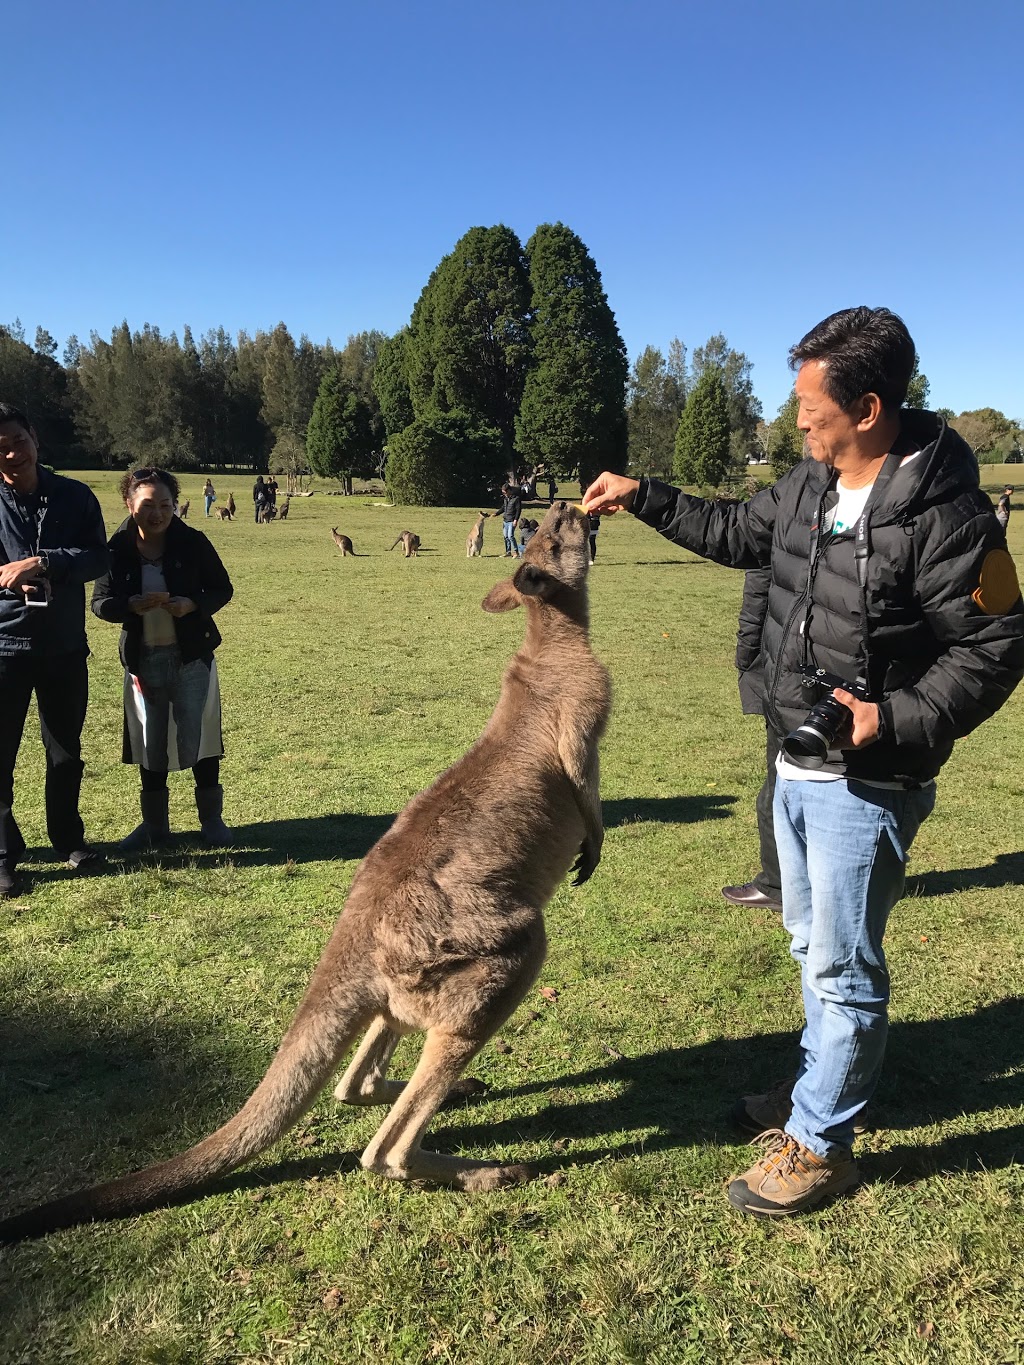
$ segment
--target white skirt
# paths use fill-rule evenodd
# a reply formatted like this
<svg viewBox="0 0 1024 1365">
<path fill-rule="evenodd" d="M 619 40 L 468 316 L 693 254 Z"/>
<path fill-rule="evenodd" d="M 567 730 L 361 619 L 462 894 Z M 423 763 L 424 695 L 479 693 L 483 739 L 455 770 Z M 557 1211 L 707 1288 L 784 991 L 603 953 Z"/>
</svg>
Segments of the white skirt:
<svg viewBox="0 0 1024 1365">
<path fill-rule="evenodd" d="M 123 761 L 155 771 L 178 771 L 193 767 L 200 759 L 223 757 L 220 692 L 215 660 L 196 660 L 182 665 L 178 645 L 143 648 L 138 676 L 125 669 Z"/>
</svg>

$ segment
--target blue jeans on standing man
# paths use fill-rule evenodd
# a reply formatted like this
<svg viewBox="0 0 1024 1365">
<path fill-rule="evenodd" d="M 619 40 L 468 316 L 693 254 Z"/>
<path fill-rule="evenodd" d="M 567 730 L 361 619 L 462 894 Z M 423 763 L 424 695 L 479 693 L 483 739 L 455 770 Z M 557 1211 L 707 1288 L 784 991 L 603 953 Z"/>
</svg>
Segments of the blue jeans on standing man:
<svg viewBox="0 0 1024 1365">
<path fill-rule="evenodd" d="M 503 531 L 506 553 L 510 553 L 516 557 L 520 557 L 520 552 L 517 544 L 515 530 L 517 524 L 513 521 L 503 520 Z"/>
<path fill-rule="evenodd" d="M 848 778 L 825 782 L 778 778 L 775 791 L 774 825 L 781 872 L 784 926 L 791 936 L 790 952 L 800 967 L 805 1019 L 800 1062 L 787 1132 L 822 1159 L 851 1148 L 855 1126 L 875 1089 L 881 1069 L 888 1028 L 889 977 L 882 944 L 889 913 L 903 894 L 906 858 L 916 832 L 935 804 L 934 782 L 919 790 L 887 790 Z"/>
</svg>

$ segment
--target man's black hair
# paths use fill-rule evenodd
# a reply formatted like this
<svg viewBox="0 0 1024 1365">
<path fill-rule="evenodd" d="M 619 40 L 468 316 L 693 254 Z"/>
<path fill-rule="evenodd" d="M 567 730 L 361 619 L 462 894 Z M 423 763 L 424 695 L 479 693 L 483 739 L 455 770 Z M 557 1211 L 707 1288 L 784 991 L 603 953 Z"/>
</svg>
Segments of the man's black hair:
<svg viewBox="0 0 1024 1365">
<path fill-rule="evenodd" d="M 11 404 L 0 401 L 0 423 L 15 422 L 21 426 L 25 431 L 31 433 L 31 424 L 26 414 L 20 409 Z"/>
<path fill-rule="evenodd" d="M 846 408 L 864 394 L 877 393 L 886 411 L 895 411 L 904 403 L 916 359 L 915 345 L 903 320 L 886 308 L 857 307 L 832 314 L 807 333 L 789 352 L 790 367 L 794 369 L 806 361 L 824 361 L 824 390 L 840 407 Z"/>
</svg>

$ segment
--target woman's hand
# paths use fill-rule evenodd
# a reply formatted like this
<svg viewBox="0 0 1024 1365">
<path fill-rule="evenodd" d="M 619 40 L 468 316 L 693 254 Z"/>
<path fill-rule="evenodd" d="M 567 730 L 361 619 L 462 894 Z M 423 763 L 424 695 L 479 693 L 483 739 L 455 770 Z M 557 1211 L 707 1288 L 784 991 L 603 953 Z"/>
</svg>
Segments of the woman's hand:
<svg viewBox="0 0 1024 1365">
<path fill-rule="evenodd" d="M 179 618 L 187 615 L 197 610 L 197 604 L 190 598 L 180 596 L 170 597 L 166 604 L 166 608 L 174 617 Z"/>
<path fill-rule="evenodd" d="M 158 607 L 167 605 L 169 601 L 169 594 L 165 592 L 150 592 L 131 596 L 128 600 L 129 609 L 134 613 L 141 616 Z"/>
</svg>

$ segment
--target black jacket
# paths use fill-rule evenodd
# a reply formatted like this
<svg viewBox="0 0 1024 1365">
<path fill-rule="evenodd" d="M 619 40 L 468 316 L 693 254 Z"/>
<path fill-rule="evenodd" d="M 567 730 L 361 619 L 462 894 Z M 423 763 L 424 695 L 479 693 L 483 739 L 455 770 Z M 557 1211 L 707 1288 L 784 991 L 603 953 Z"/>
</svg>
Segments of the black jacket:
<svg viewBox="0 0 1024 1365">
<path fill-rule="evenodd" d="M 736 658 L 739 690 L 743 714 L 763 714 L 764 671 L 761 648 L 763 631 L 768 608 L 768 598 L 771 579 L 771 569 L 751 569 L 746 572 L 738 623 Z"/>
<path fill-rule="evenodd" d="M 170 595 L 188 597 L 195 602 L 198 610 L 173 620 L 183 664 L 211 656 L 222 639 L 212 616 L 231 600 L 234 590 L 218 553 L 205 535 L 175 516 L 168 529 L 162 568 Z M 141 592 L 142 561 L 137 549 L 134 522 L 128 517 L 109 542 L 111 561 L 110 571 L 94 585 L 91 606 L 96 617 L 123 625 L 119 646 L 121 662 L 133 673 L 138 671 L 143 638 L 142 618 L 131 610 L 127 601 Z"/>
<path fill-rule="evenodd" d="M 0 591 L 0 656 L 31 654 L 50 656 L 86 650 L 84 583 L 106 572 L 109 562 L 104 523 L 97 498 L 84 483 L 56 475 L 42 466 L 38 467 L 40 503 L 39 521 L 26 521 L 9 486 L 0 479 L 0 563 L 10 563 L 43 553 L 47 556 L 52 598 L 47 608 L 27 607 L 22 591 Z"/>
<path fill-rule="evenodd" d="M 919 783 L 932 779 L 949 756 L 954 742 L 997 711 L 1024 674 L 1024 612 L 1004 535 L 979 484 L 977 463 L 967 444 L 935 414 L 909 411 L 902 414 L 905 435 L 922 453 L 895 473 L 871 508 L 867 588 L 871 699 L 879 703 L 880 738 L 868 747 L 834 756 L 826 770 L 869 779 Z M 832 480 L 830 469 L 806 459 L 780 480 L 742 505 L 723 505 L 688 496 L 654 480 L 642 480 L 632 511 L 672 541 L 707 558 L 741 569 L 771 566 L 772 576 L 762 646 L 765 675 L 765 718 L 780 738 L 804 720 L 810 704 L 801 684 L 801 624 L 806 616 L 813 664 L 851 682 L 863 668 L 860 596 L 851 534 L 821 537 L 817 530 Z M 984 565 L 987 579 L 1011 584 L 1004 603 L 981 583 Z M 813 544 L 817 567 L 808 611 L 807 578 Z"/>
<path fill-rule="evenodd" d="M 522 503 L 521 496 L 515 492 L 507 496 L 503 495 L 502 502 L 502 513 L 503 521 L 517 523 L 522 515 Z"/>
</svg>

